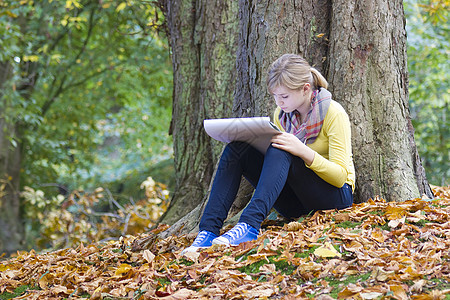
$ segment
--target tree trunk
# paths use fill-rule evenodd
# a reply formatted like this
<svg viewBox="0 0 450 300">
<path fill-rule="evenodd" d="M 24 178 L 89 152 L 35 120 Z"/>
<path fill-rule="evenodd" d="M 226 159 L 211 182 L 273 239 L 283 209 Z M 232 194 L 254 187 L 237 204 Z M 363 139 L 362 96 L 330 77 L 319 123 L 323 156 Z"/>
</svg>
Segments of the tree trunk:
<svg viewBox="0 0 450 300">
<path fill-rule="evenodd" d="M 333 10 L 331 23 L 329 64 L 327 76 L 331 84 L 334 97 L 340 101 L 346 109 L 352 122 L 352 132 L 355 167 L 357 171 L 357 184 L 356 197 L 360 202 L 379 194 L 389 201 L 402 201 L 426 194 L 432 198 L 432 192 L 427 182 L 414 140 L 413 129 L 409 115 L 408 98 L 408 81 L 406 55 L 406 34 L 402 0 L 393 1 L 377 0 L 351 2 L 340 0 L 333 2 Z"/>
<path fill-rule="evenodd" d="M 0 254 L 3 253 L 9 254 L 24 247 L 23 241 L 24 233 L 20 210 L 20 199 L 19 195 L 21 156 L 21 139 L 19 127 L 18 125 L 10 122 L 0 114 L 0 229 Z M 7 62 L 0 64 L 0 73 L 2 76 L 0 79 L 0 89 L 4 88 L 4 84 L 11 74 L 11 67 Z M 7 103 L 4 98 L 0 98 L 0 108 L 5 111 Z M 14 138 L 16 145 L 11 144 L 10 138 Z"/>
<path fill-rule="evenodd" d="M 235 61 L 237 45 L 237 12 L 238 4 L 234 1 L 220 1 L 202 0 L 200 1 L 168 1 L 162 5 L 165 10 L 169 31 L 174 74 L 174 94 L 173 117 L 170 131 L 173 135 L 176 179 L 176 189 L 171 202 L 171 206 L 163 217 L 162 222 L 171 224 L 190 211 L 203 201 L 210 182 L 216 160 L 223 146 L 209 138 L 203 130 L 203 119 L 230 116 L 236 75 Z"/>
<path fill-rule="evenodd" d="M 423 193 L 432 196 L 418 157 L 409 120 L 404 19 L 402 1 L 372 0 L 355 4 L 342 1 L 318 0 L 284 1 L 196 1 L 166 0 L 167 16 L 174 66 L 174 110 L 172 128 L 174 138 L 177 186 L 169 212 L 163 222 L 177 220 L 207 199 L 207 191 L 213 171 L 213 162 L 217 160 L 217 144 L 203 133 L 202 122 L 204 118 L 238 116 L 271 116 L 276 105 L 266 91 L 265 79 L 267 70 L 271 62 L 283 53 L 299 53 L 328 78 L 334 98 L 346 108 L 352 121 L 353 147 L 357 178 L 356 201 L 364 201 L 379 194 L 389 200 L 401 201 L 419 196 Z M 233 102 L 232 112 L 228 106 L 232 98 Z"/>
</svg>

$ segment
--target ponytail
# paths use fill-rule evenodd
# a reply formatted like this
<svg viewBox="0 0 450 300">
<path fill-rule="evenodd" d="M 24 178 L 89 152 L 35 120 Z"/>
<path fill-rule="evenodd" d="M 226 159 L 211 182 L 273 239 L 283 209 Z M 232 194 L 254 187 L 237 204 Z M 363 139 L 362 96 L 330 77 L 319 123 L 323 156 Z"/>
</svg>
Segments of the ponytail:
<svg viewBox="0 0 450 300">
<path fill-rule="evenodd" d="M 326 89 L 328 88 L 328 83 L 327 81 L 321 73 L 316 69 L 312 67 L 310 69 L 312 75 L 313 81 L 312 79 L 312 84 L 316 90 L 317 89 L 320 87 L 322 87 Z"/>
</svg>

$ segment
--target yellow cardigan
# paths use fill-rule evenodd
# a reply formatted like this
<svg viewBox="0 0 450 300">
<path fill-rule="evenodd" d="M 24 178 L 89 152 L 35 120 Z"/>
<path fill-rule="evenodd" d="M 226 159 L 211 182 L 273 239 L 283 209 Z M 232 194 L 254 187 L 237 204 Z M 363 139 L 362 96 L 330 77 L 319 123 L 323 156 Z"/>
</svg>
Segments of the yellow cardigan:
<svg viewBox="0 0 450 300">
<path fill-rule="evenodd" d="M 315 172 L 322 179 L 332 185 L 340 188 L 347 182 L 354 192 L 355 184 L 355 174 L 351 143 L 351 131 L 349 118 L 343 107 L 332 99 L 329 108 L 324 120 L 322 128 L 318 136 L 314 142 L 306 145 L 316 152 L 311 166 L 305 165 Z M 278 117 L 281 109 L 278 106 L 274 113 L 274 124 L 284 131 L 279 121 Z"/>
</svg>

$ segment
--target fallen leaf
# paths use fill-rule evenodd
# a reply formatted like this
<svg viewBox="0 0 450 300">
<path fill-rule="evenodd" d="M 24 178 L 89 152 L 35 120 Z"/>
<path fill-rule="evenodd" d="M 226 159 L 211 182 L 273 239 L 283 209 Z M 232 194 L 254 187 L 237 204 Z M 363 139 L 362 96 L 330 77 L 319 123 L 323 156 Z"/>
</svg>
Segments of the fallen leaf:
<svg viewBox="0 0 450 300">
<path fill-rule="evenodd" d="M 144 258 L 149 264 L 152 263 L 155 257 L 155 255 L 150 251 L 146 249 L 146 250 L 143 251 L 143 256 Z"/>
<path fill-rule="evenodd" d="M 376 268 L 372 271 L 371 278 L 372 278 L 378 281 L 384 282 L 390 279 L 394 273 L 395 272 L 391 271 L 389 272 L 380 267 L 374 267 Z"/>
<path fill-rule="evenodd" d="M 419 198 L 397 203 L 384 201 L 380 196 L 339 212 L 333 211 L 321 211 L 292 223 L 293 230 L 285 230 L 279 225 L 262 226 L 260 239 L 237 247 L 214 246 L 188 257 L 179 255 L 179 251 L 191 243 L 194 236 L 175 235 L 164 238 L 157 236 L 155 232 L 138 236 L 128 235 L 116 240 L 88 245 L 76 241 L 77 249 L 68 248 L 44 253 L 21 251 L 9 258 L 0 260 L 0 293 L 8 292 L 13 293 L 16 288 L 24 285 L 37 286 L 39 290 L 28 290 L 17 299 L 53 299 L 66 298 L 70 295 L 90 295 L 91 299 L 129 299 L 138 297 L 149 300 L 164 299 L 247 299 L 305 299 L 314 294 L 317 299 L 328 300 L 332 291 L 341 299 L 383 299 L 442 300 L 450 293 L 445 281 L 449 272 L 447 261 L 450 244 L 450 187 L 439 188 L 441 198 L 425 201 Z M 141 248 L 132 253 L 134 241 L 154 236 L 149 243 L 141 244 Z M 353 226 L 336 223 L 346 220 L 348 215 Z M 357 278 L 356 284 L 345 284 L 351 276 Z M 411 224 L 418 219 L 426 221 L 419 224 Z M 341 281 L 341 285 L 330 285 L 332 281 L 337 282 Z M 318 247 L 316 254 L 311 252 L 312 247 Z M 366 281 L 359 278 L 371 274 Z M 391 226 L 382 226 L 391 221 Z M 343 248 L 336 249 L 336 244 Z"/>
<path fill-rule="evenodd" d="M 375 299 L 380 297 L 384 294 L 383 293 L 377 292 L 361 292 L 359 295 L 364 299 Z"/>
<path fill-rule="evenodd" d="M 316 249 L 315 249 L 314 253 L 315 255 L 320 257 L 325 258 L 342 257 L 342 255 L 335 249 L 331 243 L 327 242 L 325 244 Z"/>
<path fill-rule="evenodd" d="M 407 300 L 408 298 L 408 297 L 405 290 L 402 286 L 398 285 L 392 285 L 388 288 L 390 288 L 390 292 L 391 290 L 394 294 L 394 298 L 398 300 Z"/>
<path fill-rule="evenodd" d="M 301 223 L 295 221 L 288 223 L 283 226 L 283 230 L 288 231 L 297 231 L 303 229 L 303 227 Z"/>
<path fill-rule="evenodd" d="M 423 289 L 424 285 L 425 287 L 426 281 L 422 279 L 421 280 L 415 281 L 413 286 L 411 286 L 410 291 L 412 292 L 421 293 Z"/>
<path fill-rule="evenodd" d="M 397 228 L 400 224 L 404 224 L 406 219 L 406 217 L 404 217 L 400 219 L 395 219 L 388 222 L 388 226 L 392 228 Z"/>
<path fill-rule="evenodd" d="M 264 264 L 264 265 L 260 267 L 260 272 L 267 273 L 274 273 L 276 271 L 276 267 L 275 264 Z"/>
<path fill-rule="evenodd" d="M 349 286 L 345 287 L 342 291 L 338 293 L 338 299 L 349 299 L 351 298 L 363 290 L 363 288 L 362 287 L 358 287 L 353 284 L 349 284 Z"/>
<path fill-rule="evenodd" d="M 128 273 L 132 268 L 133 267 L 127 264 L 122 264 L 116 269 L 115 274 L 117 276 L 118 276 Z"/>
<path fill-rule="evenodd" d="M 194 252 L 187 252 L 183 254 L 183 258 L 184 257 L 193 262 L 198 262 L 198 257 L 199 259 L 200 253 L 196 251 Z"/>
<path fill-rule="evenodd" d="M 336 222 L 342 222 L 349 221 L 350 219 L 350 214 L 348 213 L 337 213 L 334 216 L 334 220 L 335 218 Z"/>
</svg>

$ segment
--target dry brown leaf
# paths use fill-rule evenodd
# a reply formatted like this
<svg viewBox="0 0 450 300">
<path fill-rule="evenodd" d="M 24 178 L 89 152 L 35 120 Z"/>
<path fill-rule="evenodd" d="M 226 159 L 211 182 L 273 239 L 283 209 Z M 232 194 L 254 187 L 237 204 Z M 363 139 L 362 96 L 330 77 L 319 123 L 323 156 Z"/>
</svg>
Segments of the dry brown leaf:
<svg viewBox="0 0 450 300">
<path fill-rule="evenodd" d="M 349 299 L 358 294 L 363 290 L 363 288 L 350 283 L 347 287 L 345 287 L 342 291 L 338 293 L 338 299 Z"/>
<path fill-rule="evenodd" d="M 143 258 L 150 264 L 152 263 L 155 257 L 155 255 L 150 251 L 146 249 L 146 250 L 143 251 Z"/>
<path fill-rule="evenodd" d="M 396 272 L 390 271 L 386 271 L 382 269 L 384 268 L 379 267 L 375 267 L 371 275 L 371 278 L 381 282 L 384 282 L 392 278 L 395 273 Z"/>
<path fill-rule="evenodd" d="M 411 286 L 410 291 L 418 293 L 421 293 L 426 283 L 426 280 L 421 279 L 416 281 L 415 281 L 413 286 Z"/>
<path fill-rule="evenodd" d="M 260 272 L 265 273 L 274 273 L 276 271 L 276 267 L 275 264 L 265 264 L 259 268 Z"/>
<path fill-rule="evenodd" d="M 367 202 L 356 205 L 343 211 L 321 211 L 294 224 L 296 230 L 290 231 L 273 225 L 263 231 L 259 240 L 234 247 L 210 247 L 190 259 L 178 253 L 193 241 L 185 236 L 174 236 L 164 239 L 155 238 L 143 252 L 135 253 L 128 251 L 136 238 L 132 236 L 102 244 L 79 244 L 75 250 L 69 248 L 42 254 L 33 251 L 21 252 L 7 260 L 0 261 L 0 292 L 13 292 L 15 288 L 24 284 L 39 286 L 40 290 L 29 291 L 19 298 L 28 299 L 56 299 L 65 297 L 77 289 L 76 295 L 89 294 L 92 299 L 111 298 L 133 298 L 137 291 L 147 291 L 143 299 L 161 299 L 167 297 L 187 297 L 191 299 L 253 299 L 259 298 L 302 299 L 314 296 L 325 298 L 332 291 L 337 291 L 339 298 L 372 299 L 387 297 L 395 299 L 443 299 L 449 290 L 426 292 L 437 286 L 428 282 L 434 279 L 445 280 L 450 272 L 450 266 L 446 264 L 450 245 L 450 199 L 438 199 L 430 201 L 415 199 L 401 203 L 389 203 L 377 197 Z M 328 278 L 345 280 L 350 275 L 358 276 L 371 273 L 371 278 L 356 285 L 334 287 L 328 284 Z M 337 254 L 346 251 L 345 255 L 326 258 L 309 252 L 311 248 L 319 246 L 319 254 L 324 248 L 332 252 L 336 250 L 332 245 L 342 245 Z M 350 222 L 363 222 L 352 228 L 343 228 L 335 224 L 346 220 L 348 215 Z M 262 264 L 251 276 L 241 270 L 250 270 L 253 263 Z M 380 228 L 389 221 L 391 226 Z M 292 270 L 289 276 L 285 274 L 287 269 Z M 420 219 L 427 221 L 412 224 Z M 448 193 L 449 187 L 441 192 Z"/>
<path fill-rule="evenodd" d="M 350 219 L 350 214 L 348 213 L 336 213 L 334 216 L 334 217 L 337 223 L 338 222 L 342 222 L 349 221 Z"/>
<path fill-rule="evenodd" d="M 288 231 L 296 231 L 300 230 L 304 228 L 302 224 L 298 222 L 294 221 L 289 223 L 283 226 L 283 230 Z"/>
<path fill-rule="evenodd" d="M 184 288 L 177 291 L 172 294 L 166 296 L 158 297 L 152 297 L 149 299 L 171 300 L 178 300 L 189 299 L 190 297 L 194 292 L 188 289 Z"/>
<path fill-rule="evenodd" d="M 391 290 L 394 294 L 394 296 L 393 297 L 398 300 L 404 300 L 408 299 L 408 297 L 404 288 L 400 285 L 392 285 L 388 288 L 390 288 L 390 292 Z"/>
</svg>

